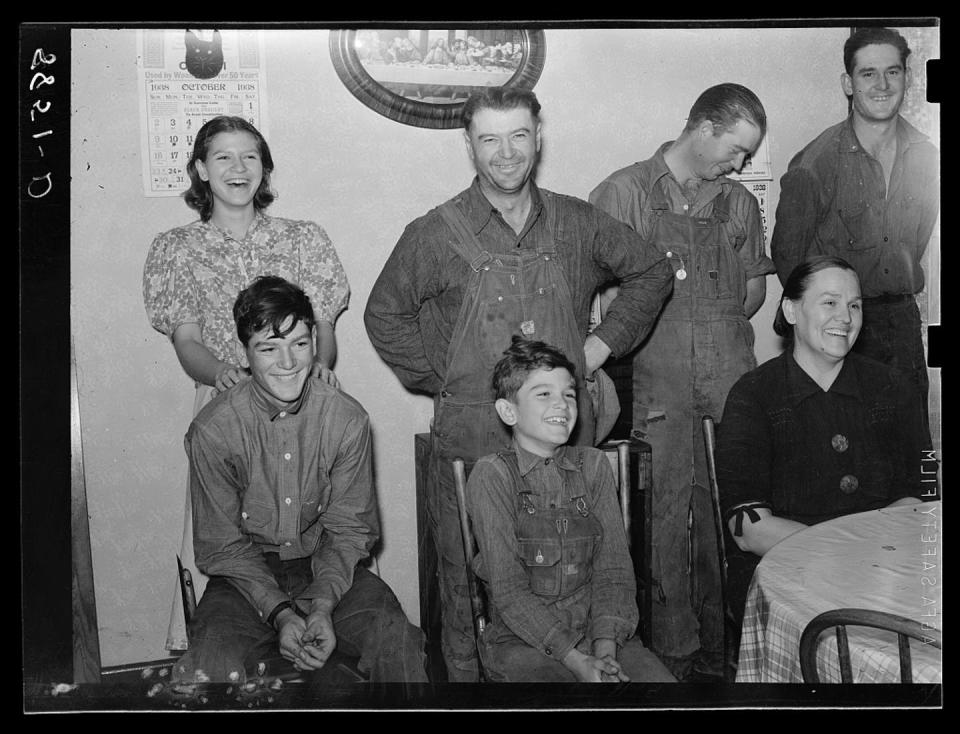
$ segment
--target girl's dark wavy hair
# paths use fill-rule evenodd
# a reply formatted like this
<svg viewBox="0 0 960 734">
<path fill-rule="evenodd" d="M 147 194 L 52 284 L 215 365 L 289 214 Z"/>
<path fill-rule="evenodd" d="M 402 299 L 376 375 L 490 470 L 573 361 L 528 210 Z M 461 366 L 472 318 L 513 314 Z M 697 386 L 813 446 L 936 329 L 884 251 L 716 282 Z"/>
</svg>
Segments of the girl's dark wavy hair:
<svg viewBox="0 0 960 734">
<path fill-rule="evenodd" d="M 216 135 L 222 132 L 247 132 L 256 139 L 263 170 L 262 180 L 254 198 L 254 206 L 258 212 L 268 207 L 276 199 L 270 185 L 270 176 L 274 168 L 274 164 L 268 144 L 262 135 L 253 125 L 243 118 L 235 116 L 219 116 L 210 120 L 202 126 L 196 135 L 192 154 L 186 168 L 191 184 L 183 196 L 186 204 L 198 212 L 202 221 L 207 222 L 212 215 L 214 199 L 209 182 L 203 181 L 200 177 L 196 167 L 197 161 L 205 161 L 211 142 Z"/>
<path fill-rule="evenodd" d="M 856 275 L 856 271 L 850 263 L 840 257 L 827 255 L 820 255 L 811 257 L 801 262 L 792 270 L 783 287 L 783 292 L 777 310 L 773 324 L 774 332 L 785 339 L 793 339 L 793 325 L 787 321 L 782 308 L 784 300 L 796 301 L 800 299 L 808 288 L 810 280 L 815 273 L 828 268 L 837 268 L 850 271 Z"/>
</svg>

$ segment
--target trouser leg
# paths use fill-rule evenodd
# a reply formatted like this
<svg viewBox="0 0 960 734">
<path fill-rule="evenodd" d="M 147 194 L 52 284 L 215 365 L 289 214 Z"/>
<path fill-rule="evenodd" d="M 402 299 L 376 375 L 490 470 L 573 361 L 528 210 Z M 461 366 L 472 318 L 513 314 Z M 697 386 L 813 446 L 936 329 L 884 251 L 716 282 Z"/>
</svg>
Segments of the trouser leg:
<svg viewBox="0 0 960 734">
<path fill-rule="evenodd" d="M 339 649 L 349 656 L 359 658 L 358 670 L 369 674 L 370 682 L 426 682 L 423 631 L 410 623 L 393 591 L 379 578 L 364 568 L 358 567 L 351 587 L 342 597 L 333 614 L 333 623 Z"/>
<path fill-rule="evenodd" d="M 576 682 L 576 677 L 558 660 L 550 658 L 512 634 L 502 634 L 495 642 L 485 636 L 481 643 L 481 649 L 485 674 L 490 682 Z"/>
<path fill-rule="evenodd" d="M 679 433 L 669 425 L 673 417 L 669 414 L 664 418 L 645 424 L 646 431 L 643 437 L 652 447 L 653 480 L 652 485 L 652 614 L 651 647 L 659 656 L 669 659 L 682 659 L 695 653 L 699 647 L 697 618 L 691 605 L 691 572 L 688 542 L 688 515 L 692 492 L 691 477 L 692 469 L 689 457 L 676 450 Z"/>
<path fill-rule="evenodd" d="M 264 662 L 266 675 L 278 675 L 293 669 L 279 656 L 276 631 L 264 622 L 238 590 L 222 577 L 211 577 L 188 629 L 190 644 L 188 651 L 174 664 L 173 679 L 183 681 L 202 679 L 218 682 L 234 680 L 244 682 L 248 674 L 255 675 L 259 663 Z"/>
<path fill-rule="evenodd" d="M 656 655 L 644 646 L 639 638 L 635 636 L 626 642 L 619 652 L 618 658 L 623 670 L 632 682 L 677 682 L 676 678 Z"/>
<path fill-rule="evenodd" d="M 699 626 L 700 651 L 696 668 L 701 672 L 721 675 L 723 668 L 724 634 L 724 620 L 720 579 L 720 563 L 712 501 L 707 487 L 696 485 L 692 489 L 691 500 L 694 522 L 692 542 L 694 557 L 693 561 L 692 602 Z"/>
</svg>

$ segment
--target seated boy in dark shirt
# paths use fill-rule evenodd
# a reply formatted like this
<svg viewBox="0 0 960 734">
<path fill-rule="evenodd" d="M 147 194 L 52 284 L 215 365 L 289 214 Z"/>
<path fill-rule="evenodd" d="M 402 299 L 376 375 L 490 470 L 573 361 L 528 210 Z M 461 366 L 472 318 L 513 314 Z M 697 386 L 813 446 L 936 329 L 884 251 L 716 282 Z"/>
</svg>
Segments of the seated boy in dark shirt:
<svg viewBox="0 0 960 734">
<path fill-rule="evenodd" d="M 559 682 L 676 681 L 660 660 L 633 635 L 639 619 L 634 572 L 616 494 L 616 486 L 608 458 L 598 449 L 565 445 L 577 420 L 575 367 L 563 354 L 542 342 L 516 338 L 495 368 L 493 378 L 498 415 L 513 430 L 513 449 L 478 459 L 466 487 L 468 509 L 479 549 L 473 564 L 487 591 L 489 622 L 478 645 L 484 667 L 491 681 L 550 681 Z"/>
</svg>

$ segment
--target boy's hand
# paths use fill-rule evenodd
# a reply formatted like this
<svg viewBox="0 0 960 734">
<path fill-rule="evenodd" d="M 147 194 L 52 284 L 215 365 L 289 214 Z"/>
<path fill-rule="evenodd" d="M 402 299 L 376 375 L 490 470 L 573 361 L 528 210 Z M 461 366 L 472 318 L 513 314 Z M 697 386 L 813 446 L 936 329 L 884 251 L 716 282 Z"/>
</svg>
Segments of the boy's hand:
<svg viewBox="0 0 960 734">
<path fill-rule="evenodd" d="M 613 656 L 605 656 L 601 658 L 595 658 L 600 669 L 600 677 L 602 682 L 629 682 L 630 678 L 624 673 L 620 664 Z"/>
<path fill-rule="evenodd" d="M 279 629 L 278 636 L 279 650 L 282 657 L 292 662 L 299 671 L 304 669 L 304 654 L 303 637 L 306 631 L 306 621 L 291 610 L 287 609 L 281 612 L 277 619 L 277 624 Z"/>
<path fill-rule="evenodd" d="M 601 674 L 601 680 L 605 682 L 629 682 L 629 677 L 623 672 L 622 667 L 616 657 L 617 651 L 616 641 L 612 639 L 596 639 L 593 644 L 593 655 L 604 664 Z"/>
<path fill-rule="evenodd" d="M 309 669 L 316 670 L 323 666 L 332 653 L 336 646 L 336 637 L 331 616 L 326 611 L 311 611 L 306 620 L 306 629 L 302 639 L 305 658 L 304 666 Z"/>
<path fill-rule="evenodd" d="M 321 669 L 336 646 L 336 640 L 330 615 L 324 612 L 313 612 L 305 619 L 289 610 L 284 610 L 278 618 L 279 631 L 278 636 L 279 649 L 282 657 L 292 662 L 295 668 L 302 671 Z"/>
<path fill-rule="evenodd" d="M 618 662 L 613 658 L 609 656 L 602 658 L 580 652 L 574 648 L 569 651 L 562 660 L 563 665 L 574 674 L 579 682 L 616 682 L 621 681 L 628 682 L 629 678 L 623 673 Z"/>
</svg>

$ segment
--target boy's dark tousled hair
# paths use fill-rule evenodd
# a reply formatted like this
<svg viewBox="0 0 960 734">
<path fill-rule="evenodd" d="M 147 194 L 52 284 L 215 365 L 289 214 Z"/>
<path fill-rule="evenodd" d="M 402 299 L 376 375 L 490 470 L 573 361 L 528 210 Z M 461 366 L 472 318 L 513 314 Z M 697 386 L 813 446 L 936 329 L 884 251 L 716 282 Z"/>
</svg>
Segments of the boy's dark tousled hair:
<svg viewBox="0 0 960 734">
<path fill-rule="evenodd" d="M 519 335 L 514 335 L 510 347 L 504 351 L 504 357 L 493 367 L 492 384 L 496 399 L 513 400 L 530 372 L 541 368 L 546 369 L 565 368 L 576 381 L 576 367 L 561 351 L 541 341 L 527 339 Z"/>
<path fill-rule="evenodd" d="M 272 328 L 274 336 L 281 337 L 291 332 L 299 322 L 303 322 L 310 331 L 314 327 L 315 320 L 311 302 L 302 289 L 280 277 L 266 274 L 257 278 L 239 294 L 232 308 L 238 337 L 245 348 L 252 335 L 268 327 Z M 293 320 L 286 332 L 279 330 L 286 319 L 292 316 Z"/>
</svg>

